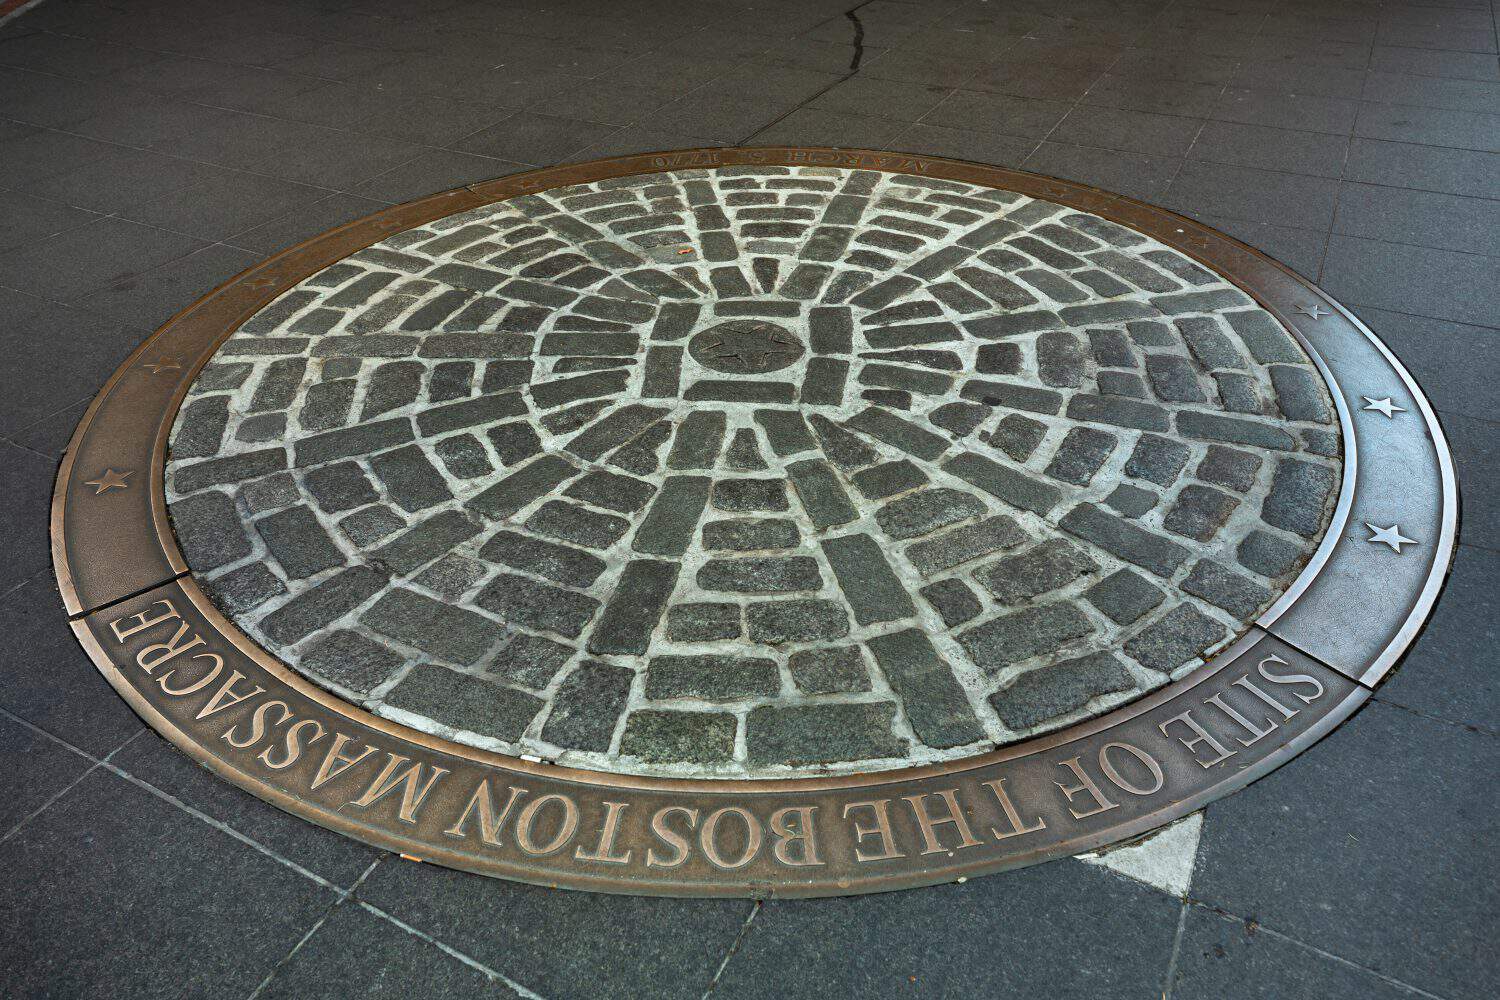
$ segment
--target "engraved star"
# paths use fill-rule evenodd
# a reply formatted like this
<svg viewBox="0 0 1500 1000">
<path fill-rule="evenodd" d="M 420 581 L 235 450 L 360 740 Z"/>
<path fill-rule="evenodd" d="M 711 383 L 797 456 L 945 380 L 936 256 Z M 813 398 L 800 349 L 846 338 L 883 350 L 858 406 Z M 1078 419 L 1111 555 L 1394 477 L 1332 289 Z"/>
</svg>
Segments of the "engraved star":
<svg viewBox="0 0 1500 1000">
<path fill-rule="evenodd" d="M 85 485 L 96 486 L 95 495 L 102 494 L 113 488 L 123 489 L 127 488 L 127 479 L 132 475 L 131 471 L 119 471 L 112 469 L 107 469 L 98 479 L 86 481 Z"/>
<path fill-rule="evenodd" d="M 1331 315 L 1330 311 L 1324 309 L 1319 305 L 1315 303 L 1309 307 L 1307 306 L 1300 306 L 1296 307 L 1296 311 L 1313 319 L 1317 320 L 1326 315 Z"/>
<path fill-rule="evenodd" d="M 1401 546 L 1408 544 L 1417 544 L 1416 540 L 1402 535 L 1397 524 L 1382 528 L 1366 522 L 1366 526 L 1373 534 L 1367 541 L 1386 545 L 1399 554 L 1401 553 Z"/>
<path fill-rule="evenodd" d="M 1393 403 L 1391 397 L 1376 398 L 1367 396 L 1362 396 L 1366 403 L 1363 410 L 1380 412 L 1388 418 L 1393 419 L 1395 414 L 1399 412 L 1407 412 L 1406 408 Z"/>
<path fill-rule="evenodd" d="M 183 368 L 175 359 L 162 357 L 153 362 L 146 362 L 141 366 L 149 370 L 153 374 L 159 374 L 164 371 L 179 371 Z"/>
</svg>

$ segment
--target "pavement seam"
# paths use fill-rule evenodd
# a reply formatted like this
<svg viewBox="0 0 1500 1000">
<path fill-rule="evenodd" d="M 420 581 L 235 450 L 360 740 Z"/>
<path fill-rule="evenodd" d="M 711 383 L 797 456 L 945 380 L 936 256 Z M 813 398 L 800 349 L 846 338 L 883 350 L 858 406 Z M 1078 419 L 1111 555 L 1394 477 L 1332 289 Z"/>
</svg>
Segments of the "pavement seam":
<svg viewBox="0 0 1500 1000">
<path fill-rule="evenodd" d="M 4 844 L 29 823 L 33 819 L 49 808 L 100 767 L 100 762 L 92 761 L 75 779 L 46 800 L 43 804 L 21 819 L 0 837 L 0 844 Z M 111 756 L 126 744 L 122 743 L 116 750 L 111 752 Z M 14 719 L 17 724 L 24 725 L 24 720 Z"/>
<path fill-rule="evenodd" d="M 1313 953 L 1324 959 L 1370 975 L 1393 987 L 1404 990 L 1425 1000 L 1450 1000 L 1450 998 L 1427 991 L 1284 933 L 1267 926 L 1252 918 L 1243 916 L 1205 902 L 1189 897 L 1187 904 L 1210 912 L 1229 922 L 1243 923 L 1248 933 L 1263 933 L 1275 939 Z"/>
<path fill-rule="evenodd" d="M 209 815 L 114 764 L 110 759 L 138 736 L 146 731 L 143 727 L 104 757 L 100 758 L 1 707 L 0 716 L 6 717 L 94 762 L 97 768 L 101 768 L 135 785 L 221 832 L 246 845 L 319 885 L 339 893 L 346 893 L 345 889 L 291 860 L 286 858 L 229 825 Z"/>
<path fill-rule="evenodd" d="M 334 913 L 338 908 L 348 902 L 361 884 L 369 877 L 385 858 L 377 857 L 350 887 L 316 919 L 308 930 L 280 961 L 274 965 L 264 978 L 248 996 L 246 1000 L 256 1000 L 273 980 L 278 972 L 288 964 Z"/>
<path fill-rule="evenodd" d="M 707 1000 L 718 986 L 725 971 L 731 961 L 737 953 L 754 920 L 764 905 L 764 900 L 756 899 L 749 913 L 702 996 L 701 1000 Z"/>
<path fill-rule="evenodd" d="M 1165 200 L 1189 159 L 1200 137 L 1210 121 L 1217 120 L 1210 117 L 1204 117 L 1172 175 L 1162 189 L 1159 198 Z M 1246 64 L 1246 60 L 1241 57 L 1236 59 L 1233 72 L 1221 87 L 1210 110 L 1216 109 Z M 1259 38 L 1266 22 L 1272 11 L 1268 10 L 1263 13 L 1255 31 L 1252 36 L 1252 40 Z M 1348 146 L 1346 142 L 1345 156 L 1347 157 Z M 1319 268 L 1320 275 L 1322 262 L 1320 257 Z"/>
<path fill-rule="evenodd" d="M 538 994 L 470 956 L 405 922 L 384 910 L 364 900 L 358 900 L 357 904 L 372 914 L 389 922 L 409 934 L 437 948 L 448 956 L 477 971 L 494 981 L 502 984 L 513 991 L 525 1000 L 546 1000 Z"/>
<path fill-rule="evenodd" d="M 1161 993 L 1162 1000 L 1172 1000 L 1172 996 L 1175 991 L 1175 980 L 1180 957 L 1182 944 L 1185 934 L 1186 920 L 1190 904 L 1184 899 L 1180 904 L 1178 920 Z"/>
</svg>

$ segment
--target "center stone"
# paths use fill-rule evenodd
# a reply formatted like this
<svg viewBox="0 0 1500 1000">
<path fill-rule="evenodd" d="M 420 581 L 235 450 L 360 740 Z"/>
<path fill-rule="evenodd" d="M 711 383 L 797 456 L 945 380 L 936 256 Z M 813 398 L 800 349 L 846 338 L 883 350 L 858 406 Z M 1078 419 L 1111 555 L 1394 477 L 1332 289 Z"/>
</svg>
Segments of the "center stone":
<svg viewBox="0 0 1500 1000">
<path fill-rule="evenodd" d="M 805 348 L 800 340 L 784 328 L 763 320 L 735 320 L 718 324 L 694 336 L 688 343 L 688 353 L 702 365 L 720 372 L 732 374 L 764 374 L 791 366 L 803 356 Z"/>
<path fill-rule="evenodd" d="M 966 757 L 1107 711 L 1187 672 L 1238 635 L 1290 585 L 1323 536 L 1338 492 L 1341 442 L 1328 389 L 1294 337 L 1240 289 L 1172 248 L 1096 216 L 1003 190 L 903 174 L 811 167 L 731 167 L 628 176 L 531 193 L 398 233 L 318 272 L 244 322 L 194 380 L 170 438 L 167 490 L 171 517 L 191 572 L 232 621 L 296 672 L 380 716 L 474 746 L 600 770 L 709 777 L 762 777 L 877 770 Z"/>
</svg>

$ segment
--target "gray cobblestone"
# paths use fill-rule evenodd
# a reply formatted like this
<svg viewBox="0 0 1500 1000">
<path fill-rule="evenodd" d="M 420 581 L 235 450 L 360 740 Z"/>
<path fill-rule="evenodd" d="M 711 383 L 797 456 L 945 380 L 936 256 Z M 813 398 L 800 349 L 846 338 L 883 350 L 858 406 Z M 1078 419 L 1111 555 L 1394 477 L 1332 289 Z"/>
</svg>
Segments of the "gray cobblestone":
<svg viewBox="0 0 1500 1000">
<path fill-rule="evenodd" d="M 1017 414 L 1008 414 L 999 421 L 989 436 L 988 441 L 1005 452 L 1009 457 L 1018 462 L 1024 462 L 1035 450 L 1046 434 L 1046 425 L 1034 419 Z"/>
<path fill-rule="evenodd" d="M 480 591 L 476 598 L 478 606 L 494 614 L 503 621 L 521 627 L 551 632 L 566 638 L 577 638 L 600 606 L 600 602 L 590 597 L 532 581 L 519 575 L 501 573 Z"/>
<path fill-rule="evenodd" d="M 553 499 L 545 503 L 527 519 L 526 527 L 535 533 L 596 549 L 607 548 L 622 537 L 629 529 L 631 523 L 624 518 L 591 510 L 581 505 Z"/>
<path fill-rule="evenodd" d="M 1098 570 L 1098 564 L 1083 552 L 1064 539 L 1054 537 L 1023 552 L 1002 558 L 977 570 L 974 575 L 976 580 L 1000 602 L 1010 605 L 1019 604 L 1068 585 L 1079 577 L 1091 574 Z"/>
<path fill-rule="evenodd" d="M 336 630 L 318 639 L 309 648 L 302 660 L 303 665 L 314 674 L 342 687 L 362 695 L 368 695 L 393 677 L 406 662 L 403 656 L 352 630 Z"/>
<path fill-rule="evenodd" d="M 388 581 L 387 575 L 371 567 L 355 566 L 344 570 L 313 588 L 297 595 L 259 621 L 260 630 L 273 641 L 289 645 L 297 642 L 362 604 L 385 589 Z"/>
<path fill-rule="evenodd" d="M 1125 625 L 1134 623 L 1161 604 L 1165 597 L 1164 592 L 1138 574 L 1128 569 L 1121 569 L 1111 574 L 1088 589 L 1084 595 L 1091 604 L 1117 624 Z"/>
<path fill-rule="evenodd" d="M 823 646 L 793 652 L 788 659 L 789 671 L 798 689 L 809 694 L 829 694 L 863 692 L 871 689 L 870 678 L 859 646 Z"/>
<path fill-rule="evenodd" d="M 920 487 L 928 482 L 927 476 L 915 465 L 907 460 L 902 460 L 886 463 L 855 473 L 851 478 L 854 485 L 867 499 L 882 499 Z"/>
<path fill-rule="evenodd" d="M 341 530 L 354 545 L 361 548 L 369 547 L 406 526 L 406 522 L 384 505 L 376 505 L 355 511 L 341 519 L 338 523 Z"/>
<path fill-rule="evenodd" d="M 778 593 L 819 589 L 822 580 L 816 560 L 805 556 L 784 557 L 749 557 L 729 559 L 715 558 L 708 561 L 697 572 L 697 584 L 705 590 L 757 594 Z"/>
<path fill-rule="evenodd" d="M 644 508 L 656 491 L 656 487 L 651 484 L 631 477 L 605 471 L 592 471 L 580 478 L 565 491 L 568 496 L 594 505 L 623 513 L 635 513 Z"/>
<path fill-rule="evenodd" d="M 1208 649 L 1228 636 L 1227 628 L 1186 603 L 1178 605 L 1125 643 L 1124 648 L 1128 655 L 1144 666 L 1166 674 L 1200 656 Z"/>
<path fill-rule="evenodd" d="M 630 669 L 595 661 L 584 661 L 564 679 L 552 701 L 552 710 L 540 734 L 543 741 L 567 748 L 602 752 L 609 748 L 617 722 L 624 711 L 634 674 Z"/>
<path fill-rule="evenodd" d="M 692 763 L 709 764 L 727 761 L 733 756 L 737 725 L 736 717 L 729 713 L 683 711 L 641 710 L 632 713 L 627 719 L 621 745 L 623 755 L 655 763 Z"/>
<path fill-rule="evenodd" d="M 598 654 L 644 654 L 649 646 L 650 637 L 661 618 L 677 580 L 679 568 L 675 563 L 655 560 L 637 559 L 627 563 L 604 611 L 588 642 L 589 651 Z"/>
<path fill-rule="evenodd" d="M 1256 530 L 1249 533 L 1237 546 L 1237 558 L 1242 565 L 1261 575 L 1274 578 L 1282 576 L 1301 565 L 1303 553 L 1300 547 L 1291 542 L 1261 530 Z"/>
<path fill-rule="evenodd" d="M 459 434 L 440 441 L 433 447 L 448 474 L 458 479 L 474 479 L 489 474 L 494 468 L 478 439 L 469 434 Z"/>
<path fill-rule="evenodd" d="M 606 565 L 602 559 L 579 549 L 526 536 L 517 532 L 502 530 L 491 537 L 479 552 L 481 558 L 573 587 L 586 588 L 604 571 Z"/>
<path fill-rule="evenodd" d="M 1141 436 L 1124 468 L 1126 476 L 1147 480 L 1163 487 L 1173 484 L 1185 466 L 1190 455 L 1190 449 L 1181 442 L 1154 435 L 1147 434 Z"/>
<path fill-rule="evenodd" d="M 982 605 L 971 589 L 959 579 L 945 579 L 921 587 L 919 593 L 939 614 L 947 626 L 952 627 L 970 621 L 982 612 Z"/>
<path fill-rule="evenodd" d="M 901 700 L 908 720 L 919 739 L 929 746 L 938 747 L 962 746 L 982 739 L 984 734 L 950 668 L 924 634 L 914 628 L 869 639 L 866 643 L 892 689 Z"/>
<path fill-rule="evenodd" d="M 1286 458 L 1277 463 L 1270 492 L 1262 503 L 1261 514 L 1266 523 L 1309 537 L 1317 533 L 1324 522 L 1325 506 L 1338 481 L 1338 474 L 1327 467 L 1296 459 Z"/>
<path fill-rule="evenodd" d="M 298 579 L 311 576 L 344 563 L 344 555 L 328 536 L 314 512 L 306 505 L 297 505 L 266 516 L 253 523 L 272 555 L 289 578 Z"/>
<path fill-rule="evenodd" d="M 234 504 L 227 494 L 211 490 L 187 498 L 173 505 L 171 513 L 174 528 L 189 566 L 197 572 L 208 572 L 248 556 L 252 550 L 250 542 L 234 510 Z"/>
<path fill-rule="evenodd" d="M 712 485 L 712 505 L 719 510 L 735 512 L 771 511 L 785 511 L 789 509 L 785 480 L 781 479 L 748 478 L 720 479 Z"/>
<path fill-rule="evenodd" d="M 504 740 L 516 740 L 545 705 L 542 700 L 531 695 L 437 666 L 425 666 L 412 671 L 385 697 L 385 703 L 391 707 L 430 718 L 445 726 Z"/>
<path fill-rule="evenodd" d="M 363 470 L 353 461 L 345 461 L 312 470 L 303 479 L 303 484 L 321 510 L 331 514 L 358 507 L 377 501 L 379 497 Z"/>
<path fill-rule="evenodd" d="M 1046 474 L 1053 478 L 1079 485 L 1087 485 L 1109 457 L 1116 442 L 1114 436 L 1106 432 L 1091 428 L 1072 428 L 1067 433 L 1046 470 Z"/>
<path fill-rule="evenodd" d="M 504 632 L 500 626 L 484 615 L 429 598 L 409 590 L 391 589 L 359 617 L 361 623 L 379 633 L 447 662 L 465 666 L 478 662 L 501 645 Z"/>
<path fill-rule="evenodd" d="M 1062 494 L 1057 488 L 1037 480 L 1030 474 L 1009 468 L 973 452 L 961 452 L 943 464 L 944 470 L 1016 508 L 1046 515 L 1060 501 Z"/>
<path fill-rule="evenodd" d="M 439 558 L 415 577 L 413 582 L 426 589 L 437 593 L 451 601 L 456 601 L 489 572 L 488 567 L 476 560 L 454 553 L 450 553 Z M 420 525 L 413 531 L 422 529 Z M 436 515 L 439 519 L 445 515 Z"/>
<path fill-rule="evenodd" d="M 1088 635 L 1094 629 L 1086 617 L 1071 603 L 1055 603 L 1029 607 L 992 619 L 958 634 L 959 641 L 975 664 L 993 673 L 1006 666 L 1054 651 L 1065 644 Z"/>
<path fill-rule="evenodd" d="M 827 463 L 816 460 L 803 460 L 789 464 L 787 470 L 801 505 L 814 526 L 820 530 L 847 523 L 856 519 L 858 514 L 843 487 Z"/>
<path fill-rule="evenodd" d="M 773 645 L 797 642 L 827 641 L 842 638 L 849 633 L 848 615 L 841 603 L 822 599 L 795 599 L 797 600 L 755 602 L 747 606 L 746 615 L 751 641 Z"/>
<path fill-rule="evenodd" d="M 251 563 L 220 575 L 202 584 L 214 604 L 229 614 L 237 615 L 261 606 L 271 599 L 286 592 L 286 586 L 278 577 L 262 564 Z"/>
<path fill-rule="evenodd" d="M 1105 499 L 1105 503 L 1117 512 L 1128 518 L 1139 518 L 1154 508 L 1160 498 L 1152 491 L 1129 484 L 1121 483 Z"/>
<path fill-rule="evenodd" d="M 746 740 L 751 762 L 763 765 L 774 764 L 799 765 L 905 756 L 905 743 L 890 732 L 896 708 L 893 703 L 859 703 L 855 704 L 824 704 L 786 707 L 764 706 L 750 711 L 746 723 Z"/>
<path fill-rule="evenodd" d="M 868 535 L 857 534 L 823 540 L 820 544 L 824 554 L 837 579 L 856 622 L 862 625 L 893 621 L 915 614 L 915 607 L 909 595 L 894 573 L 876 541 Z"/>
<path fill-rule="evenodd" d="M 1064 530 L 1109 552 L 1117 557 L 1146 569 L 1159 576 L 1170 577 L 1178 566 L 1188 558 L 1189 551 L 1186 547 L 1105 511 L 1091 504 L 1082 504 L 1068 512 L 1058 524 Z"/>
<path fill-rule="evenodd" d="M 1236 498 L 1214 488 L 1197 484 L 1184 486 L 1163 520 L 1163 525 L 1168 531 L 1202 542 L 1210 541 L 1222 528 L 1239 503 Z"/>
<path fill-rule="evenodd" d="M 517 633 L 485 666 L 483 671 L 497 678 L 540 691 L 555 677 L 561 666 L 573 657 L 574 649 L 540 636 L 529 636 L 525 633 Z"/>
<path fill-rule="evenodd" d="M 675 605 L 667 613 L 667 635 L 673 642 L 700 642 L 740 638 L 743 633 L 741 606 L 735 603 L 713 602 L 696 602 Z"/>
<path fill-rule="evenodd" d="M 1110 651 L 1101 651 L 1026 672 L 990 697 L 990 704 L 1003 723 L 1014 730 L 1026 729 L 1075 711 L 1097 696 L 1131 690 L 1135 683 L 1122 662 Z"/>
<path fill-rule="evenodd" d="M 664 655 L 651 657 L 647 667 L 645 692 L 648 698 L 656 700 L 692 698 L 710 701 L 733 701 L 748 697 L 774 695 L 779 689 L 780 680 L 775 662 L 769 659 L 718 654 Z"/>
</svg>

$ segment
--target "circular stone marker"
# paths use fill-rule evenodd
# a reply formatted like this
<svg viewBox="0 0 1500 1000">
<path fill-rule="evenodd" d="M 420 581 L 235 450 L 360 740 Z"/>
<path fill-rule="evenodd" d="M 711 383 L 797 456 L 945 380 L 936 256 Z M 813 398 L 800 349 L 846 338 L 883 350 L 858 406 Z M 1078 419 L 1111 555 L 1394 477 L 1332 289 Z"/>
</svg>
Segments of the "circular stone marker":
<svg viewBox="0 0 1500 1000">
<path fill-rule="evenodd" d="M 1411 641 L 1434 600 L 1451 552 L 1457 498 L 1442 435 L 1423 396 L 1381 344 L 1317 289 L 1252 251 L 1180 217 L 1072 184 L 969 164 L 849 151 L 757 148 L 630 157 L 518 175 L 396 208 L 302 245 L 237 278 L 163 329 L 119 371 L 88 414 L 61 473 L 53 538 L 74 626 L 109 678 L 161 732 L 255 793 L 327 825 L 424 859 L 549 884 L 675 894 L 831 894 L 933 882 L 1089 849 L 1157 826 L 1268 771 L 1353 711 Z"/>
</svg>

